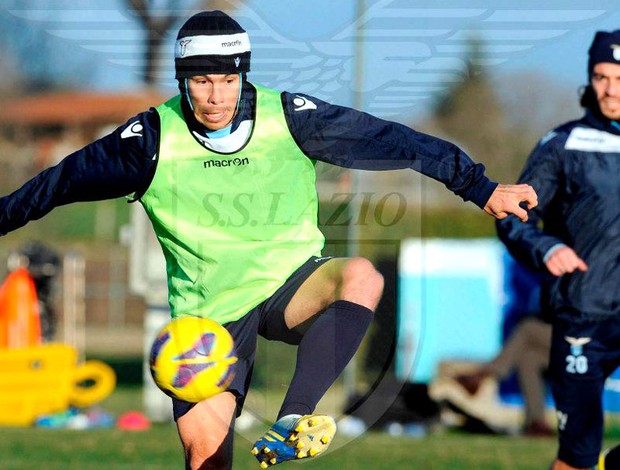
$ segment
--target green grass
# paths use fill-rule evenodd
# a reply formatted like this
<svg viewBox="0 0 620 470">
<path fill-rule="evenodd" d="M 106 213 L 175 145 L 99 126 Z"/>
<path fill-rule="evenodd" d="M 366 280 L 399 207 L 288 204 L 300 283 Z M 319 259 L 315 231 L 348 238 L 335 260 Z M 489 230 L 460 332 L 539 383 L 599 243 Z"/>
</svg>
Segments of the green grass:
<svg viewBox="0 0 620 470">
<path fill-rule="evenodd" d="M 551 460 L 553 453 L 553 441 L 528 440 L 524 439 L 472 436 L 449 434 L 417 439 L 390 436 L 380 433 L 373 433 L 338 448 L 340 441 L 334 441 L 335 450 L 320 459 L 306 462 L 305 469 L 377 469 L 391 470 L 415 468 L 454 469 L 542 469 Z M 73 469 L 89 470 L 93 469 L 164 469 L 183 468 L 181 453 L 174 425 L 156 425 L 146 432 L 126 432 L 114 429 L 82 431 L 31 429 L 3 429 L 0 450 L 2 457 L 1 468 L 8 470 L 20 470 L 43 468 L 48 470 Z M 251 446 L 250 442 L 238 436 L 235 447 L 235 469 L 258 469 L 258 464 L 248 451 Z"/>
<path fill-rule="evenodd" d="M 354 440 L 343 436 L 338 436 L 327 455 L 312 461 L 305 461 L 305 470 L 351 470 L 355 469 L 394 470 L 414 468 L 440 470 L 524 470 L 545 469 L 553 458 L 556 445 L 555 439 L 536 439 L 475 435 L 443 431 L 421 438 L 391 437 L 386 434 L 373 432 Z M 160 470 L 183 469 L 182 453 L 174 424 L 154 424 L 149 431 L 139 432 L 105 429 L 80 431 L 33 428 L 0 428 L 0 467 L 4 470 L 29 470 L 34 469 L 59 470 L 121 470 L 128 469 Z M 125 411 L 142 409 L 141 387 L 120 387 L 102 404 L 103 408 L 117 415 Z M 263 431 L 259 426 L 236 434 L 234 470 L 258 470 L 258 464 L 249 452 L 253 439 Z M 605 444 L 618 443 L 617 427 Z M 278 468 L 295 468 L 293 463 Z"/>
<path fill-rule="evenodd" d="M 382 433 L 371 433 L 339 447 L 339 440 L 334 441 L 335 450 L 317 460 L 306 462 L 305 469 L 337 469 L 341 470 L 358 469 L 393 470 L 397 469 L 424 468 L 439 470 L 477 469 L 481 470 L 540 469 L 546 467 L 553 457 L 554 440 L 531 440 L 518 438 L 490 437 L 450 434 L 440 435 L 417 439 L 402 437 L 391 437 Z M 0 450 L 2 457 L 1 469 L 9 470 L 20 470 L 43 468 L 48 470 L 73 469 L 89 470 L 93 469 L 164 469 L 183 468 L 181 453 L 174 425 L 156 425 L 146 432 L 126 432 L 114 429 L 82 431 L 31 429 L 3 429 Z M 251 446 L 250 442 L 237 436 L 235 447 L 235 469 L 258 469 L 258 464 L 248 451 Z"/>
</svg>

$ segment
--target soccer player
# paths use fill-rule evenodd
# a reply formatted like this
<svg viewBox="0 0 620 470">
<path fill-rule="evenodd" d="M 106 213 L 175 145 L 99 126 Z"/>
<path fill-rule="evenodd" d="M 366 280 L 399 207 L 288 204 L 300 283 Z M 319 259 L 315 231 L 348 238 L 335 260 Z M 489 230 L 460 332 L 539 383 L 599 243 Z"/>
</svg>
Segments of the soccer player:
<svg viewBox="0 0 620 470">
<path fill-rule="evenodd" d="M 236 377 L 227 391 L 197 404 L 173 400 L 173 409 L 188 468 L 231 469 L 234 422 L 243 405 L 253 367 L 257 336 L 298 345 L 296 369 L 275 423 L 252 449 L 263 467 L 320 454 L 328 447 L 337 427 L 330 416 L 313 414 L 316 405 L 355 353 L 371 321 L 382 292 L 383 280 L 369 260 L 360 257 L 339 259 L 322 256 L 324 237 L 318 229 L 314 163 L 322 161 L 348 168 L 372 170 L 415 169 L 446 184 L 447 188 L 499 219 L 511 214 L 526 221 L 528 208 L 536 206 L 536 194 L 529 185 L 497 185 L 484 176 L 484 166 L 475 163 L 455 145 L 352 109 L 329 104 L 305 94 L 275 91 L 249 82 L 251 47 L 247 32 L 227 14 L 214 10 L 191 16 L 179 31 L 175 51 L 176 76 L 180 93 L 168 101 L 136 116 L 115 131 L 72 154 L 55 167 L 47 169 L 12 194 L 0 199 L 0 233 L 6 233 L 43 216 L 58 205 L 131 195 L 145 207 L 166 258 L 171 316 L 193 315 L 209 317 L 224 325 L 234 338 L 239 359 Z"/>
<path fill-rule="evenodd" d="M 498 234 L 513 255 L 523 263 L 546 274 L 542 295 L 545 300 L 543 307 L 553 318 L 550 363 L 550 380 L 558 417 L 559 451 L 552 470 L 587 469 L 599 464 L 599 468 L 620 469 L 619 449 L 600 456 L 604 426 L 602 396 L 605 380 L 620 363 L 620 38 L 620 30 L 610 32 L 597 32 L 589 50 L 588 74 L 589 82 L 580 99 L 586 113 L 581 119 L 563 124 L 544 136 L 528 159 L 519 181 L 533 186 L 539 195 L 539 204 L 525 225 L 512 216 L 497 222 Z"/>
</svg>

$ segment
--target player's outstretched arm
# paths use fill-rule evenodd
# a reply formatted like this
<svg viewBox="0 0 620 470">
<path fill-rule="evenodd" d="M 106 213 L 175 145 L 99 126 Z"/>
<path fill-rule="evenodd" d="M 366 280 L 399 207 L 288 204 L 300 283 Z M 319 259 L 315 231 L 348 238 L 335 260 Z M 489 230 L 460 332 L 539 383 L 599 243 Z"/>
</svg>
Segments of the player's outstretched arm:
<svg viewBox="0 0 620 470">
<path fill-rule="evenodd" d="M 526 222 L 528 218 L 527 210 L 531 209 L 537 206 L 538 202 L 537 194 L 531 186 L 527 184 L 507 185 L 499 184 L 491 195 L 489 199 L 484 207 L 484 211 L 498 219 L 503 219 L 510 214 L 517 216 L 521 221 Z M 520 204 L 525 203 L 526 210 Z"/>
</svg>

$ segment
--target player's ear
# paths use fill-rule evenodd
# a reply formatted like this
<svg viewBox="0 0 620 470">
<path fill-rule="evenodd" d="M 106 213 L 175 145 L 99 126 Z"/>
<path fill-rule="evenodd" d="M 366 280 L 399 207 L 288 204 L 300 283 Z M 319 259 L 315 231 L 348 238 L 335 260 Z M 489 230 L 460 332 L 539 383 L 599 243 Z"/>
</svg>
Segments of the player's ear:
<svg viewBox="0 0 620 470">
<path fill-rule="evenodd" d="M 190 94 L 189 93 L 188 78 L 182 78 L 177 80 L 180 93 L 183 98 L 192 110 L 193 110 L 193 105 Z"/>
</svg>

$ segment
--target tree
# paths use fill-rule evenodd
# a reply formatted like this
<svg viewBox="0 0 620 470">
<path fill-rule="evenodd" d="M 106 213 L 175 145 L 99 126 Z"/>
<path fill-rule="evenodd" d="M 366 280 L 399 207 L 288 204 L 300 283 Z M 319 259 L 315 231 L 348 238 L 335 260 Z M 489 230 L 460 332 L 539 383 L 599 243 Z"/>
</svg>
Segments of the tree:
<svg viewBox="0 0 620 470">
<path fill-rule="evenodd" d="M 497 94 L 494 82 L 485 69 L 476 66 L 483 57 L 481 42 L 473 38 L 470 43 L 464 80 L 456 84 L 444 94 L 437 98 L 429 125 L 430 129 L 456 142 L 472 155 L 476 160 L 485 164 L 494 179 L 502 181 L 515 181 L 531 146 L 531 141 L 524 141 L 522 134 L 515 129 L 509 120 L 503 103 Z"/>
<path fill-rule="evenodd" d="M 551 80 L 532 72 L 491 77 L 487 70 L 475 65 L 484 61 L 482 42 L 473 39 L 470 43 L 464 79 L 436 99 L 431 118 L 422 126 L 427 132 L 441 136 L 458 144 L 476 160 L 485 164 L 491 178 L 504 182 L 514 182 L 518 177 L 528 156 L 538 140 L 552 128 L 579 115 L 577 90 L 568 90 L 555 79 Z"/>
<path fill-rule="evenodd" d="M 167 33 L 178 23 L 186 19 L 187 15 L 186 10 L 175 10 L 178 6 L 178 1 L 174 0 L 157 1 L 151 0 L 127 0 L 127 4 L 137 16 L 147 35 L 144 67 L 142 73 L 142 81 L 149 86 L 153 86 L 157 79 L 162 46 L 166 38 Z M 227 0 L 204 0 L 200 2 L 194 2 L 196 8 L 223 9 L 231 11 L 235 6 Z"/>
</svg>

